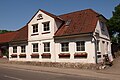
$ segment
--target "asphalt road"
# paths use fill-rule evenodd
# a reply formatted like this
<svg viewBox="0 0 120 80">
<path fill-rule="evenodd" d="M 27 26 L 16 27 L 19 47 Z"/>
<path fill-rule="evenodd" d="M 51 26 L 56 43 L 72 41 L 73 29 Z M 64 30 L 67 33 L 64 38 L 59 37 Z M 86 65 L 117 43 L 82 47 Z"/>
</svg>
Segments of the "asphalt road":
<svg viewBox="0 0 120 80">
<path fill-rule="evenodd" d="M 24 70 L 23 69 L 11 68 L 0 66 L 0 80 L 103 80 L 105 79 L 101 79 L 90 77 L 81 76 L 71 75 L 57 73 L 43 72 L 38 71 Z"/>
</svg>

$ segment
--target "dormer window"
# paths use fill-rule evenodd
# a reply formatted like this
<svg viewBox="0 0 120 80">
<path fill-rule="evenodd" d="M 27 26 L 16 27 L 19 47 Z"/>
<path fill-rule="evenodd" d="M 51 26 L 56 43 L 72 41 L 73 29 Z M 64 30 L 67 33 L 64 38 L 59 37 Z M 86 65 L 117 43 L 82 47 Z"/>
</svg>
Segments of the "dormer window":
<svg viewBox="0 0 120 80">
<path fill-rule="evenodd" d="M 44 22 L 43 25 L 43 31 L 45 31 L 45 32 L 50 30 L 50 26 L 49 23 L 51 22 Z"/>
<path fill-rule="evenodd" d="M 33 33 L 39 32 L 38 31 L 38 24 L 31 25 L 33 26 Z"/>
<path fill-rule="evenodd" d="M 71 18 L 70 20 L 67 20 L 65 24 L 67 26 L 69 26 L 71 22 Z"/>
<path fill-rule="evenodd" d="M 37 20 L 43 19 L 42 14 L 40 14 L 37 16 Z"/>
</svg>

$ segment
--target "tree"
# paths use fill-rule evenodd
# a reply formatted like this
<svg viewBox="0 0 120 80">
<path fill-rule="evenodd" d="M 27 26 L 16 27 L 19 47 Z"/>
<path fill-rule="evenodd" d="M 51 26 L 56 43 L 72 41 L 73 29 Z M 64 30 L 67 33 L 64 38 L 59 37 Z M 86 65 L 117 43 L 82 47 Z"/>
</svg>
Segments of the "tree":
<svg viewBox="0 0 120 80">
<path fill-rule="evenodd" d="M 0 34 L 3 33 L 10 32 L 12 31 L 4 30 L 0 30 Z"/>
<path fill-rule="evenodd" d="M 120 42 L 120 4 L 118 5 L 114 8 L 113 15 L 108 21 L 107 23 L 108 27 L 109 33 L 113 42 L 117 42 L 117 40 L 119 44 Z M 117 37 L 115 36 L 113 35 L 117 35 Z"/>
</svg>

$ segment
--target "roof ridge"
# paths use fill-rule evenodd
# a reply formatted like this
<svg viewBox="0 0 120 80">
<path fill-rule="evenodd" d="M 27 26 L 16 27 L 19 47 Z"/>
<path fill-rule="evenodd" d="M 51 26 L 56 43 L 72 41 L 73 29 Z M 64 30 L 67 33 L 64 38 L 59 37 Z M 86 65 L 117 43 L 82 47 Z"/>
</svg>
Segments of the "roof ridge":
<svg viewBox="0 0 120 80">
<path fill-rule="evenodd" d="M 92 9 L 91 8 L 87 8 L 89 9 L 86 9 L 75 11 L 63 14 L 59 15 L 58 14 L 58 18 L 60 16 L 71 14 L 84 11 L 89 10 L 90 10 L 95 13 L 98 14 L 100 13 L 98 13 Z"/>
</svg>

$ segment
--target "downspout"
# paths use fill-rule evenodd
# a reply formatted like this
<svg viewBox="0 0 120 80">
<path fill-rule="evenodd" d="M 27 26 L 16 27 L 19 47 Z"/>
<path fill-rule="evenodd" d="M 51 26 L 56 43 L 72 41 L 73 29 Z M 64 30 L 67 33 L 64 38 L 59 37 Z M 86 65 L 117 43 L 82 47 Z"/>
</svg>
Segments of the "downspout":
<svg viewBox="0 0 120 80">
<path fill-rule="evenodd" d="M 93 36 L 95 43 L 94 41 L 95 45 L 95 63 L 97 64 L 98 63 L 97 52 L 97 40 L 95 36 L 93 34 L 92 38 Z"/>
</svg>

